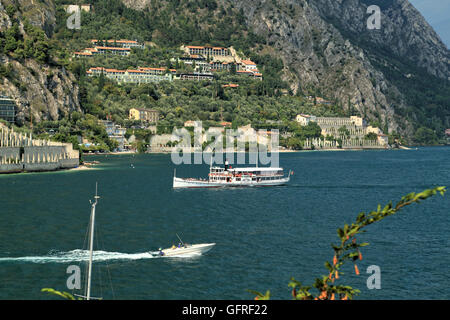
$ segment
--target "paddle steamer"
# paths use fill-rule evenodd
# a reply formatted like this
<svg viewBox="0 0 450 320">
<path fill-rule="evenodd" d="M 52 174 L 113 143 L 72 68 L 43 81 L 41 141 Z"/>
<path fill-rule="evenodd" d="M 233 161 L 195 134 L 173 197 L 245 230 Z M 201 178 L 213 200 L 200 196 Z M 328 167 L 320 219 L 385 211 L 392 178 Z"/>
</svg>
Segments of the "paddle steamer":
<svg viewBox="0 0 450 320">
<path fill-rule="evenodd" d="M 233 168 L 226 162 L 224 167 L 210 167 L 210 171 L 207 179 L 185 178 L 176 177 L 176 173 L 174 174 L 173 183 L 173 188 L 202 188 L 235 187 L 258 186 L 274 186 L 283 185 L 289 182 L 292 171 L 286 176 L 284 174 L 283 168 L 267 167 L 253 167 Z"/>
</svg>

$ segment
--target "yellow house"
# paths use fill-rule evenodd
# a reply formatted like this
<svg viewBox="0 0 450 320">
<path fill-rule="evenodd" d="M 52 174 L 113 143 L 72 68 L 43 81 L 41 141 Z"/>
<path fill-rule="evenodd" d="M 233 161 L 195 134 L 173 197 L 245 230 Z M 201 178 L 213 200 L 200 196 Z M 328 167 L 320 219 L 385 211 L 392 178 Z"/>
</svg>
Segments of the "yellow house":
<svg viewBox="0 0 450 320">
<path fill-rule="evenodd" d="M 156 123 L 158 121 L 159 117 L 159 113 L 157 110 L 141 108 L 131 108 L 129 111 L 129 119 L 132 120 L 138 120 L 152 123 Z"/>
</svg>

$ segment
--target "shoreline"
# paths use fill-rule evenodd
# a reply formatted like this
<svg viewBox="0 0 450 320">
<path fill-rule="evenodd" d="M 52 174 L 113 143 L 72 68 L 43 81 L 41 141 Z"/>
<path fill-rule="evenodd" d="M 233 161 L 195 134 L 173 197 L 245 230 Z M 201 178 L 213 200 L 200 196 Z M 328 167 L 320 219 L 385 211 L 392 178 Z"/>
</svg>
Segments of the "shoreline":
<svg viewBox="0 0 450 320">
<path fill-rule="evenodd" d="M 115 155 L 132 154 L 139 154 L 138 152 L 132 151 L 126 151 L 122 152 L 114 152 L 96 153 L 82 153 L 83 156 L 92 156 L 109 155 Z"/>
<path fill-rule="evenodd" d="M 79 166 L 71 168 L 64 168 L 53 170 L 46 170 L 26 171 L 19 171 L 5 172 L 1 172 L 0 175 L 3 176 L 21 174 L 33 174 L 59 172 L 67 172 L 80 171 L 96 169 L 92 167 L 87 165 L 79 165 Z"/>
<path fill-rule="evenodd" d="M 353 149 L 316 149 L 312 150 L 308 149 L 300 150 L 279 150 L 275 152 L 267 152 L 270 153 L 287 153 L 308 152 L 312 152 L 321 151 L 325 152 L 330 151 L 360 151 L 389 150 L 400 150 L 402 149 L 398 149 L 376 148 L 366 148 L 362 149 L 360 148 L 357 148 Z M 170 154 L 173 152 L 171 151 L 150 151 L 145 153 L 146 154 Z M 247 151 L 244 152 L 238 151 L 234 151 L 230 153 L 251 153 Z M 191 151 L 185 153 L 189 154 L 198 153 L 204 153 L 202 152 L 189 152 Z M 407 150 L 416 150 L 411 148 Z M 227 151 L 225 151 L 221 153 L 227 153 Z M 207 153 L 212 153 L 210 152 L 204 152 Z"/>
<path fill-rule="evenodd" d="M 95 169 L 90 166 L 84 165 L 79 165 L 78 167 L 72 168 L 67 169 L 67 171 L 79 171 L 88 170 Z M 62 171 L 66 171 L 64 170 L 59 170 Z"/>
<path fill-rule="evenodd" d="M 315 152 L 319 151 L 323 152 L 344 151 L 374 151 L 378 150 L 382 151 L 389 150 L 411 150 L 413 151 L 418 149 L 418 147 L 410 147 L 402 146 L 398 148 L 347 148 L 341 149 L 343 148 L 329 149 L 318 149 L 310 150 L 312 149 L 294 150 L 285 149 L 283 150 L 279 150 L 272 153 L 287 153 L 308 152 Z M 83 153 L 83 156 L 121 155 L 128 155 L 133 154 L 131 155 L 148 154 L 170 154 L 174 151 L 148 151 L 144 153 L 140 153 L 133 151 L 127 151 L 123 152 L 119 152 L 97 153 Z M 199 152 L 187 151 L 183 153 L 189 154 L 202 153 L 212 153 L 210 152 Z M 233 151 L 230 153 L 249 153 L 249 151 Z M 223 151 L 222 153 L 227 153 L 227 151 Z M 420 146 L 423 147 L 428 147 L 426 146 Z M 273 152 L 269 152 L 267 153 L 271 153 Z"/>
<path fill-rule="evenodd" d="M 340 151 L 368 151 L 383 150 L 381 151 L 388 150 L 416 150 L 411 148 L 405 149 L 392 149 L 380 148 L 362 149 L 358 148 L 356 149 L 321 149 L 309 150 L 311 149 L 305 150 L 280 150 L 276 152 L 267 152 L 270 153 L 286 153 L 309 152 L 314 152 L 321 151 L 325 152 Z M 131 153 L 127 152 L 123 153 L 119 152 L 110 153 L 92 154 L 82 154 L 85 156 L 91 156 L 114 155 L 125 155 L 134 154 L 138 155 L 143 154 L 171 154 L 173 151 L 149 151 L 144 153 Z M 188 151 L 190 152 L 183 152 L 187 154 L 204 153 L 212 153 L 210 152 L 194 152 Z M 242 152 L 234 151 L 230 153 L 249 153 L 248 151 Z M 224 154 L 229 152 L 225 151 Z"/>
</svg>

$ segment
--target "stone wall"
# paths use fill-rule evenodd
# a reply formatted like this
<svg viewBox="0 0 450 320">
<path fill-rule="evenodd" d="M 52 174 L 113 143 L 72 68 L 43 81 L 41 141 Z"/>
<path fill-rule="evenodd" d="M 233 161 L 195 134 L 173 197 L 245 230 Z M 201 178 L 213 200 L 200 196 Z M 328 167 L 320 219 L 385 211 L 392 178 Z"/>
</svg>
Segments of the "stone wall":
<svg viewBox="0 0 450 320">
<path fill-rule="evenodd" d="M 33 139 L 31 135 L 25 135 L 14 131 L 4 126 L 0 126 L 0 173 L 44 171 L 51 171 L 61 169 L 76 168 L 79 164 L 79 152 L 73 149 L 72 144 L 68 143 L 53 142 L 46 140 Z"/>
<path fill-rule="evenodd" d="M 165 146 L 168 142 L 172 141 L 172 134 L 163 134 L 159 135 L 155 135 L 151 137 L 150 142 L 150 146 L 153 150 L 154 147 L 155 149 L 158 148 L 165 147 Z"/>
<path fill-rule="evenodd" d="M 79 163 L 79 160 L 77 159 L 63 159 L 59 161 L 61 170 L 62 169 L 66 169 L 78 167 Z"/>
<path fill-rule="evenodd" d="M 20 161 L 20 147 L 2 147 L 4 148 L 0 148 L 0 164 L 5 163 L 9 163 L 12 161 Z"/>
<path fill-rule="evenodd" d="M 378 140 L 370 140 L 354 138 L 344 139 L 342 141 L 342 145 L 339 145 L 336 140 L 331 141 L 319 139 L 318 137 L 313 139 L 305 139 L 303 147 L 305 149 L 386 149 L 387 145 L 384 144 Z"/>
<path fill-rule="evenodd" d="M 52 163 L 25 163 L 24 166 L 24 171 L 26 172 L 30 172 L 49 171 L 54 171 L 60 169 L 60 166 L 58 162 L 54 162 Z"/>
<path fill-rule="evenodd" d="M 24 169 L 24 165 L 22 164 L 0 164 L 0 173 L 18 173 L 23 171 Z"/>
</svg>

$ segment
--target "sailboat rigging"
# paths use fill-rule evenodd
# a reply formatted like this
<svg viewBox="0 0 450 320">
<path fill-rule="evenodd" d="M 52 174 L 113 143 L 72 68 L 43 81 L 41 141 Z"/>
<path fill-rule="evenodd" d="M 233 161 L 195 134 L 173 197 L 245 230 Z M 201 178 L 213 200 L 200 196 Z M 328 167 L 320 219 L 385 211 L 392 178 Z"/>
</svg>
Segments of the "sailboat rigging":
<svg viewBox="0 0 450 320">
<path fill-rule="evenodd" d="M 83 298 L 87 300 L 96 299 L 103 299 L 98 297 L 91 297 L 91 283 L 92 275 L 93 253 L 94 236 L 95 226 L 95 220 L 96 206 L 100 197 L 98 195 L 98 186 L 96 182 L 96 192 L 94 198 L 94 202 L 90 201 L 91 205 L 91 209 L 89 239 L 89 260 L 88 265 L 87 284 L 85 290 L 85 295 L 74 295 Z"/>
</svg>

